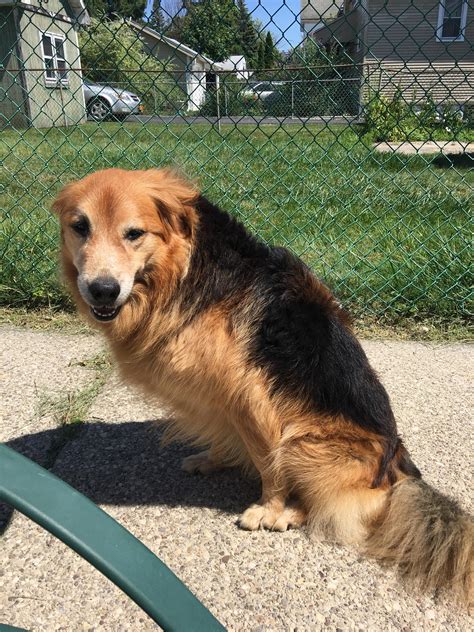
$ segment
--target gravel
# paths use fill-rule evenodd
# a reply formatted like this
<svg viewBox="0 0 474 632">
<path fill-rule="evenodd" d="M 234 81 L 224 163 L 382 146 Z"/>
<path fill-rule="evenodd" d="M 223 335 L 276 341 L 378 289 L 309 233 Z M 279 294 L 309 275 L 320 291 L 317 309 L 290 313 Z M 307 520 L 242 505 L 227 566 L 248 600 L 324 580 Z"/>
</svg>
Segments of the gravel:
<svg viewBox="0 0 474 632">
<path fill-rule="evenodd" d="M 236 527 L 237 516 L 259 495 L 259 485 L 233 469 L 204 477 L 180 471 L 180 460 L 194 451 L 184 446 L 160 447 L 157 421 L 168 414 L 159 404 L 146 402 L 113 376 L 95 401 L 81 432 L 61 449 L 53 471 L 90 497 L 150 547 L 193 591 L 229 630 L 261 631 L 342 630 L 468 630 L 473 621 L 447 597 L 420 595 L 402 585 L 393 572 L 359 556 L 357 551 L 327 542 L 311 542 L 304 530 L 284 533 L 244 532 Z M 473 448 L 470 387 L 472 380 L 472 357 L 468 345 L 431 345 L 418 343 L 369 341 L 363 345 L 389 391 L 403 438 L 427 481 L 460 501 L 466 509 L 472 508 L 471 471 Z M 34 630 L 155 630 L 159 628 L 115 586 L 65 546 L 16 512 L 1 540 L 0 595 L 0 621 Z M 39 461 L 57 431 L 49 420 L 34 415 L 42 388 L 57 393 L 86 382 L 88 371 L 73 362 L 95 354 L 101 348 L 98 338 L 2 329 L 4 355 L 0 369 L 0 388 L 3 414 L 1 438 Z"/>
</svg>

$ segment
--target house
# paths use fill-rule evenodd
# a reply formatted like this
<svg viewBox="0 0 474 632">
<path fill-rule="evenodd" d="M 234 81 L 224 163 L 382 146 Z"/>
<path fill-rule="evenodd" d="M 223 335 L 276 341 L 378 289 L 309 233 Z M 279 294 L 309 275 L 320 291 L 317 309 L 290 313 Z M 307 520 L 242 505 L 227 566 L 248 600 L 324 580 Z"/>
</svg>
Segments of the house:
<svg viewBox="0 0 474 632">
<path fill-rule="evenodd" d="M 309 1 L 301 0 L 300 23 L 301 29 L 304 35 L 306 35 L 312 31 L 317 25 L 322 24 L 337 17 L 342 0 L 340 2 L 336 2 L 333 0 L 311 0 Z"/>
<path fill-rule="evenodd" d="M 422 101 L 429 95 L 439 104 L 465 104 L 474 99 L 474 5 L 467 0 L 371 0 L 348 0 L 338 3 L 338 11 L 329 14 L 328 2 L 324 0 L 301 0 L 302 10 L 301 27 L 305 34 L 323 45 L 333 42 L 340 44 L 360 67 L 363 87 L 361 99 L 367 92 L 369 87 L 390 98 L 399 90 L 406 101 Z"/>
<path fill-rule="evenodd" d="M 2 36 L 0 40 L 0 127 L 41 127 L 64 126 L 83 122 L 86 118 L 80 67 L 80 53 L 78 43 L 77 27 L 90 21 L 83 0 L 23 0 L 19 3 L 12 0 L 0 0 L 0 23 Z"/>
<path fill-rule="evenodd" d="M 215 72 L 223 70 L 222 64 L 211 60 L 187 46 L 144 25 L 128 20 L 127 24 L 137 32 L 142 40 L 146 51 L 150 54 L 164 62 L 165 70 L 170 74 L 170 86 L 180 86 L 185 96 L 185 102 L 182 107 L 188 111 L 198 111 L 204 103 L 207 89 L 211 86 L 218 87 L 220 77 Z"/>
<path fill-rule="evenodd" d="M 222 62 L 221 63 L 223 70 L 227 71 L 226 74 L 233 74 L 236 79 L 243 81 L 248 81 L 253 73 L 247 70 L 247 66 L 246 59 L 243 55 L 231 55 L 230 57 Z"/>
</svg>

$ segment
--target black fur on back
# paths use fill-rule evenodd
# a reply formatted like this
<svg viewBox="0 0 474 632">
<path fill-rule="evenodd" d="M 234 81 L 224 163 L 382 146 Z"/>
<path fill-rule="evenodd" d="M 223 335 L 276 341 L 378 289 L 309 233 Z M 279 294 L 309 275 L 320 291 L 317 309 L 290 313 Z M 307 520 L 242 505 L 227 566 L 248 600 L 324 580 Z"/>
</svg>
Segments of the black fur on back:
<svg viewBox="0 0 474 632">
<path fill-rule="evenodd" d="M 180 290 L 182 304 L 194 317 L 207 308 L 223 301 L 232 303 L 238 319 L 239 302 L 256 301 L 255 318 L 250 329 L 254 332 L 248 352 L 251 363 L 266 370 L 272 379 L 274 391 L 291 393 L 304 399 L 314 411 L 332 416 L 340 415 L 361 427 L 382 436 L 386 448 L 375 485 L 380 484 L 388 465 L 395 455 L 399 442 L 394 418 L 387 393 L 371 367 L 360 344 L 350 330 L 341 310 L 324 285 L 314 279 L 305 264 L 285 249 L 269 247 L 254 237 L 236 220 L 201 196 L 196 207 L 199 220 L 189 272 Z"/>
<path fill-rule="evenodd" d="M 263 270 L 271 258 L 272 249 L 250 234 L 240 222 L 211 203 L 201 195 L 196 206 L 199 221 L 194 240 L 194 246 L 188 274 L 179 290 L 181 302 L 184 309 L 190 310 L 193 318 L 209 307 L 222 301 L 237 300 L 245 289 L 251 286 L 259 269 Z"/>
</svg>

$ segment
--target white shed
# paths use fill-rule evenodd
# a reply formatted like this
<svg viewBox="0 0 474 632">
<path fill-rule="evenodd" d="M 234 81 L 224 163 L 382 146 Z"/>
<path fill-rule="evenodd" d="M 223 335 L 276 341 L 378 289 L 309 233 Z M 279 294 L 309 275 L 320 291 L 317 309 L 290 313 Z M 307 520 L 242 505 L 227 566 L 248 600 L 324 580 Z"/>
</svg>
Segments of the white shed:
<svg viewBox="0 0 474 632">
<path fill-rule="evenodd" d="M 253 73 L 247 70 L 247 65 L 245 57 L 241 55 L 232 55 L 227 59 L 220 63 L 224 71 L 230 71 L 234 73 L 237 79 L 245 81 L 248 81 Z"/>
<path fill-rule="evenodd" d="M 140 36 L 144 43 L 146 51 L 158 59 L 170 62 L 170 75 L 187 95 L 187 111 L 198 111 L 205 101 L 208 82 L 217 87 L 219 79 L 215 71 L 223 70 L 222 63 L 215 62 L 187 46 L 148 27 L 132 21 L 127 22 Z"/>
</svg>

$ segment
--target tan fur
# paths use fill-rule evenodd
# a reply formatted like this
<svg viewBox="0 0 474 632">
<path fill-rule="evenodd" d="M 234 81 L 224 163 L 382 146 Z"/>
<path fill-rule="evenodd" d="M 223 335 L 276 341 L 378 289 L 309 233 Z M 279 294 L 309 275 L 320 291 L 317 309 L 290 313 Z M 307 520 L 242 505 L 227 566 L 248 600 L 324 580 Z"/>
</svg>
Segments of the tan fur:
<svg viewBox="0 0 474 632">
<path fill-rule="evenodd" d="M 473 557 L 474 525 L 472 519 L 461 510 L 458 505 L 420 480 L 406 480 L 397 484 L 390 490 L 388 501 L 383 511 L 376 516 L 370 525 L 370 533 L 365 545 L 367 553 L 382 561 L 397 565 L 403 575 L 422 590 L 433 591 L 448 588 L 471 608 L 474 604 L 474 564 Z"/>
<path fill-rule="evenodd" d="M 237 307 L 229 299 L 190 319 L 190 313 L 173 300 L 175 290 L 188 273 L 198 217 L 193 206 L 197 191 L 170 171 L 129 172 L 117 169 L 99 172 L 64 188 L 53 206 L 60 217 L 62 229 L 62 260 L 65 277 L 81 312 L 107 337 L 125 380 L 141 388 L 149 396 L 167 403 L 176 413 L 165 434 L 165 439 L 179 438 L 206 447 L 207 451 L 184 461 L 184 470 L 205 472 L 230 465 L 240 465 L 257 471 L 262 481 L 262 498 L 242 515 L 241 526 L 248 529 L 268 528 L 279 530 L 302 525 L 308 519 L 315 530 L 334 534 L 343 542 L 365 543 L 369 552 L 380 558 L 403 562 L 411 578 L 421 566 L 428 540 L 410 525 L 420 523 L 414 518 L 421 488 L 415 482 L 411 496 L 395 455 L 391 472 L 400 485 L 392 490 L 387 474 L 378 488 L 371 489 L 385 449 L 382 438 L 342 418 L 322 418 L 310 410 L 303 398 L 288 394 L 275 396 L 267 372 L 249 365 L 246 352 L 250 333 L 246 327 L 245 313 L 259 313 L 259 297 L 241 295 Z M 98 271 L 134 281 L 133 289 L 116 320 L 100 324 L 90 317 L 89 308 L 76 287 L 79 274 L 94 276 Z M 304 292 L 318 292 L 324 309 L 339 310 L 335 297 L 308 272 Z M 86 244 L 80 242 L 69 227 L 79 210 L 87 215 L 94 229 Z M 126 226 L 143 227 L 148 232 L 139 248 L 123 242 L 122 233 Z M 451 581 L 467 582 L 463 569 L 471 554 L 465 546 L 456 558 Z M 424 581 L 427 587 L 438 587 L 442 567 L 432 572 L 439 578 Z M 419 547 L 421 553 L 411 568 L 406 556 Z M 239 327 L 234 326 L 233 315 L 236 308 L 242 316 Z M 462 521 L 464 533 L 473 528 Z"/>
</svg>

